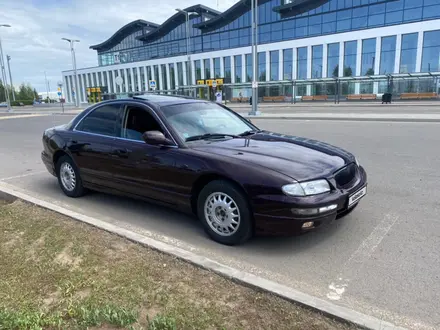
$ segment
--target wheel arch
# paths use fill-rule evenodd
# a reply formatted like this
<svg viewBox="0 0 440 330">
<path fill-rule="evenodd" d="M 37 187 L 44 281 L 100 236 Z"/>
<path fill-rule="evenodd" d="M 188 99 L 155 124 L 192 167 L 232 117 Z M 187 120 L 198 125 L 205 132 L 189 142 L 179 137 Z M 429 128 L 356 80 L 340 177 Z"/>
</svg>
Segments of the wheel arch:
<svg viewBox="0 0 440 330">
<path fill-rule="evenodd" d="M 252 204 L 250 200 L 249 196 L 244 188 L 241 184 L 234 180 L 229 177 L 220 174 L 214 173 L 207 173 L 200 176 L 194 183 L 191 190 L 191 209 L 194 214 L 197 215 L 197 207 L 198 197 L 202 189 L 209 183 L 216 180 L 223 180 L 228 182 L 235 186 L 239 191 L 243 193 L 243 195 L 247 201 L 251 212 L 252 217 L 252 221 L 254 222 Z"/>
</svg>

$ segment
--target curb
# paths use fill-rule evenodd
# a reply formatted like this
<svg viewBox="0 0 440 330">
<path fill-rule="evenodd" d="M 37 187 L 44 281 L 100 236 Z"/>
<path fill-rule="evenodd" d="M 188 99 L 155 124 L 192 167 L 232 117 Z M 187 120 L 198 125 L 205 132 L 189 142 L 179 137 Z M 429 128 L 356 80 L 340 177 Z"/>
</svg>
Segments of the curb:
<svg viewBox="0 0 440 330">
<path fill-rule="evenodd" d="M 388 118 L 374 117 L 370 118 L 354 117 L 305 117 L 283 116 L 252 116 L 241 114 L 245 118 L 257 120 L 299 120 L 297 121 L 306 120 L 312 120 L 319 121 L 323 120 L 328 121 L 354 121 L 377 122 L 421 122 L 419 123 L 434 122 L 432 123 L 440 122 L 440 117 L 439 119 L 435 118 Z"/>
<path fill-rule="evenodd" d="M 365 329 L 380 330 L 406 330 L 406 329 L 380 319 L 360 313 L 345 307 L 339 306 L 322 299 L 314 297 L 291 288 L 246 272 L 243 272 L 210 259 L 168 244 L 136 233 L 95 218 L 84 215 L 64 208 L 49 202 L 38 199 L 21 192 L 15 187 L 0 181 L 0 197 L 10 201 L 18 199 L 58 213 L 66 216 L 78 221 L 85 223 L 127 239 L 131 241 L 145 246 L 188 262 L 198 267 L 205 269 L 232 280 L 238 283 L 260 291 L 275 295 L 286 300 L 300 305 L 339 320 L 354 324 Z"/>
</svg>

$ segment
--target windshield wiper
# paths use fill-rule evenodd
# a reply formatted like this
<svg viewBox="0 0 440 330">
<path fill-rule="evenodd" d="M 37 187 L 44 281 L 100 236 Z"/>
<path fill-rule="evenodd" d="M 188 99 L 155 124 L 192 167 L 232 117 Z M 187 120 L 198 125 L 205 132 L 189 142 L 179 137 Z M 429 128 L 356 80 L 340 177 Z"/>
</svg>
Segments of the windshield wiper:
<svg viewBox="0 0 440 330">
<path fill-rule="evenodd" d="M 213 138 L 217 138 L 230 137 L 236 138 L 239 136 L 231 134 L 213 133 L 207 133 L 205 134 L 192 136 L 185 139 L 186 142 L 200 140 Z"/>
<path fill-rule="evenodd" d="M 247 136 L 255 134 L 261 132 L 261 130 L 249 130 L 247 131 L 246 131 L 242 133 L 238 134 L 238 136 L 243 137 L 243 136 Z"/>
</svg>

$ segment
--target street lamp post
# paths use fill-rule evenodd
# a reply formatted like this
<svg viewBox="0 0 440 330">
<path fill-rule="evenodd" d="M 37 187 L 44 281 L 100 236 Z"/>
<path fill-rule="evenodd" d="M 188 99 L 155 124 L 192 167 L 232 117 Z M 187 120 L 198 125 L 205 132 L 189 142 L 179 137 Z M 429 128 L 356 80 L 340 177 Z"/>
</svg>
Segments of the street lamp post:
<svg viewBox="0 0 440 330">
<path fill-rule="evenodd" d="M 13 111 L 11 107 L 8 89 L 7 77 L 4 64 L 4 60 L 2 47 L 1 38 L 0 39 L 0 63 L 2 74 L 2 79 L 4 84 L 5 92 L 5 96 L 7 104 L 8 112 L 12 112 Z M 0 24 L 0 27 L 11 27 L 10 25 L 6 24 Z"/>
<path fill-rule="evenodd" d="M 190 34 L 189 19 L 189 15 L 192 14 L 199 14 L 196 12 L 188 12 L 188 11 L 177 8 L 176 11 L 185 14 L 186 20 L 186 42 L 187 62 L 187 67 L 186 65 L 187 73 L 187 86 L 190 86 L 191 76 L 191 64 L 190 43 Z"/>
<path fill-rule="evenodd" d="M 76 64 L 76 59 L 74 47 L 74 42 L 80 42 L 79 40 L 75 40 L 66 38 L 62 38 L 62 40 L 69 42 L 71 51 L 73 67 L 74 72 L 75 88 L 75 93 L 74 97 L 75 99 L 75 103 L 76 107 L 79 107 L 79 97 L 78 92 L 79 94 L 78 84 L 78 80 Z"/>
<path fill-rule="evenodd" d="M 13 86 L 12 76 L 11 71 L 10 64 L 11 56 L 7 55 L 6 55 L 8 67 L 10 81 L 11 89 L 14 103 L 16 101 L 15 92 L 15 90 Z"/>
<path fill-rule="evenodd" d="M 252 108 L 249 114 L 255 116 L 261 114 L 258 110 L 258 52 L 257 48 L 258 42 L 258 0 L 251 0 L 251 15 L 252 25 L 251 29 L 252 39 L 252 66 L 253 70 L 252 79 Z"/>
</svg>

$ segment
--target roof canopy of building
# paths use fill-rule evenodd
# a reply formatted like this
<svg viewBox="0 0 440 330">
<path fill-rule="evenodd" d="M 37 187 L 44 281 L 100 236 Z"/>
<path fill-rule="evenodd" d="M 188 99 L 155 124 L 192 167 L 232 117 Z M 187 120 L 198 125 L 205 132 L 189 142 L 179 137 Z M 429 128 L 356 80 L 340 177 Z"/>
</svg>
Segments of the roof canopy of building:
<svg viewBox="0 0 440 330">
<path fill-rule="evenodd" d="M 186 14 L 180 11 L 176 13 L 160 25 L 139 19 L 128 24 L 119 29 L 116 33 L 107 40 L 97 45 L 90 46 L 90 48 L 99 51 L 104 51 L 109 49 L 116 45 L 128 36 L 134 32 L 143 31 L 142 35 L 135 38 L 146 43 L 151 43 L 164 36 L 177 27 L 185 22 L 186 18 Z M 193 25 L 194 28 L 200 29 L 202 33 L 208 33 L 227 25 L 246 13 L 251 10 L 251 0 L 240 0 L 231 7 L 222 13 L 206 6 L 199 4 L 185 8 L 183 11 L 192 13 L 196 13 L 204 18 L 201 22 Z M 287 0 L 282 1 L 283 5 L 272 8 L 273 11 L 279 13 L 283 16 L 294 16 L 315 8 L 331 0 Z M 258 3 L 259 7 L 272 0 L 260 0 Z"/>
</svg>

